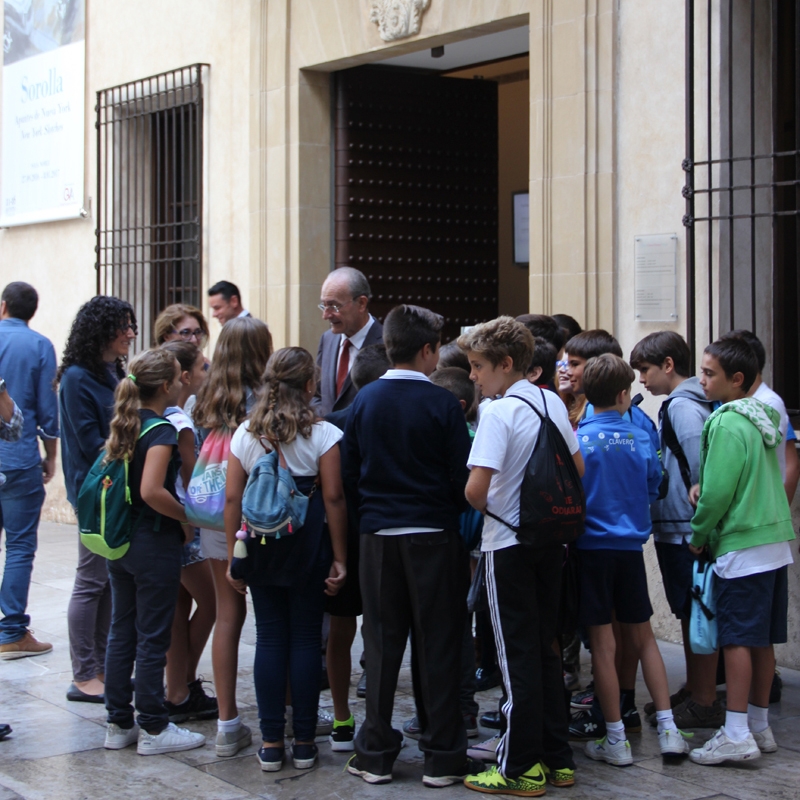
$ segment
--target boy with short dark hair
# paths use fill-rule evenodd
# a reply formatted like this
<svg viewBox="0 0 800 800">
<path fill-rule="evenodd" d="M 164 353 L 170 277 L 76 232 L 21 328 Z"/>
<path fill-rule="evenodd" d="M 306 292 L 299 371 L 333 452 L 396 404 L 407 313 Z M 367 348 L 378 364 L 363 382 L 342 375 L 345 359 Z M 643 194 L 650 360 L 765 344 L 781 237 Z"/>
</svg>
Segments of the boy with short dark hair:
<svg viewBox="0 0 800 800">
<path fill-rule="evenodd" d="M 716 611 L 718 643 L 725 660 L 727 692 L 725 723 L 705 745 L 690 752 L 691 760 L 704 765 L 755 759 L 762 753 L 778 750 L 768 719 L 769 695 L 775 668 L 773 644 L 787 642 L 787 567 L 793 560 L 789 544 L 795 537 L 775 449 L 780 442 L 779 415 L 774 409 L 747 395 L 759 372 L 759 362 L 752 348 L 740 337 L 722 338 L 704 349 L 700 381 L 708 400 L 723 403 L 707 420 L 702 433 L 700 479 L 690 549 L 699 557 L 705 550 L 714 561 Z"/>
<path fill-rule="evenodd" d="M 355 739 L 356 754 L 346 768 L 369 783 L 380 784 L 392 781 L 392 766 L 402 745 L 402 732 L 392 728 L 392 710 L 398 675 L 409 634 L 411 638 L 414 693 L 421 733 L 419 748 L 425 753 L 423 785 L 440 788 L 460 781 L 476 767 L 466 756 L 467 738 L 459 703 L 461 637 L 467 587 L 460 560 L 459 514 L 464 506 L 463 493 L 468 473 L 469 438 L 461 405 L 451 393 L 431 383 L 429 376 L 437 366 L 443 317 L 413 305 L 400 305 L 388 313 L 382 331 L 392 369 L 356 394 L 343 437 L 343 483 L 357 488 L 361 531 L 360 580 L 363 604 L 363 630 L 367 662 L 366 717 Z"/>
<path fill-rule="evenodd" d="M 556 395 L 533 386 L 526 378 L 534 350 L 533 337 L 525 326 L 509 317 L 504 317 L 476 326 L 458 339 L 460 345 L 467 351 L 472 370 L 471 376 L 485 397 L 501 397 L 485 405 L 469 458 L 471 470 L 466 492 L 470 504 L 481 512 L 490 511 L 493 517 L 485 516 L 481 548 L 486 562 L 485 579 L 503 684 L 501 707 L 501 737 L 496 750 L 497 765 L 465 779 L 466 787 L 485 793 L 533 796 L 544 794 L 547 779 L 557 786 L 573 785 L 575 766 L 569 741 L 560 656 L 551 648 L 558 631 L 558 604 L 564 549 L 560 544 L 537 548 L 520 545 L 513 529 L 499 521 L 496 516 L 516 526 L 520 515 L 520 493 L 523 477 L 541 429 L 540 417 L 527 403 L 553 419 L 582 473 L 582 461 L 564 405 Z"/>
<path fill-rule="evenodd" d="M 527 376 L 529 381 L 535 385 L 555 391 L 555 376 L 557 357 L 558 353 L 555 347 L 549 342 L 541 337 L 535 337 L 535 348 Z"/>
<path fill-rule="evenodd" d="M 579 424 L 577 436 L 585 462 L 586 524 L 584 535 L 578 539 L 581 593 L 578 620 L 589 629 L 596 696 L 599 700 L 606 723 L 606 737 L 586 743 L 586 756 L 620 767 L 633 763 L 620 708 L 620 685 L 615 662 L 617 644 L 612 627 L 615 618 L 621 629 L 621 638 L 641 662 L 645 681 L 656 705 L 660 750 L 664 755 L 683 755 L 690 749 L 675 725 L 670 707 L 666 672 L 649 620 L 652 615 L 642 549 L 651 531 L 649 503 L 657 497 L 662 477 L 660 460 L 645 432 L 623 417 L 630 406 L 630 387 L 635 375 L 629 365 L 616 355 L 606 354 L 590 359 L 583 369 L 582 384 L 588 400 L 594 407 L 594 414 Z"/>
<path fill-rule="evenodd" d="M 652 503 L 651 510 L 655 547 L 667 600 L 672 611 L 681 624 L 686 667 L 686 685 L 671 697 L 675 722 L 679 728 L 718 728 L 723 722 L 724 712 L 716 695 L 717 654 L 703 655 L 693 653 L 689 645 L 689 594 L 691 589 L 694 557 L 687 546 L 692 534 L 691 521 L 694 511 L 688 497 L 690 489 L 699 480 L 700 440 L 703 427 L 712 409 L 696 377 L 690 377 L 690 351 L 684 339 L 673 331 L 658 331 L 650 334 L 637 343 L 630 355 L 630 365 L 640 372 L 640 381 L 653 396 L 669 395 L 659 411 L 661 450 L 664 467 L 671 477 L 667 496 Z M 654 710 L 645 705 L 645 710 L 655 722 Z"/>
<path fill-rule="evenodd" d="M 796 437 L 790 423 L 784 401 L 761 377 L 766 364 L 766 353 L 763 344 L 755 334 L 748 330 L 738 329 L 729 332 L 720 337 L 721 341 L 733 337 L 742 338 L 754 350 L 758 363 L 758 372 L 748 395 L 776 409 L 780 417 L 779 427 L 782 439 L 776 449 L 776 453 L 788 501 L 791 504 L 797 484 L 798 468 L 798 458 L 794 443 Z"/>
</svg>

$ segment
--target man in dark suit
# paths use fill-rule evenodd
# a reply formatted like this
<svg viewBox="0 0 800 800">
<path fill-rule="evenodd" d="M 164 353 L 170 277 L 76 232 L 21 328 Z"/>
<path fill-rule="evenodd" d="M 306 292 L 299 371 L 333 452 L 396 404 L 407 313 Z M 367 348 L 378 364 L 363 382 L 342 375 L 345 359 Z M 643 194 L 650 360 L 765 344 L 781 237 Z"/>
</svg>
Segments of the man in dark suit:
<svg viewBox="0 0 800 800">
<path fill-rule="evenodd" d="M 319 416 L 324 417 L 332 411 L 337 411 L 350 406 L 357 392 L 349 376 L 350 367 L 361 348 L 382 341 L 383 327 L 367 310 L 371 292 L 367 278 L 359 270 L 349 267 L 340 267 L 332 272 L 322 286 L 320 308 L 331 328 L 321 336 L 317 357 L 317 362 L 320 369 L 320 378 L 312 405 Z"/>
</svg>

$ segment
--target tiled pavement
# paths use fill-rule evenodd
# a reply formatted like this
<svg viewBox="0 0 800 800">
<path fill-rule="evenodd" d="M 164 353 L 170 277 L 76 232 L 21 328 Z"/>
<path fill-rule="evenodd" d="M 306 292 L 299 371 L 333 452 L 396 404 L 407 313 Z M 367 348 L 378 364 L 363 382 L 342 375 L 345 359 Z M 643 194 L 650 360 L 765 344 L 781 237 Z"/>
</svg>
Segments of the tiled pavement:
<svg viewBox="0 0 800 800">
<path fill-rule="evenodd" d="M 255 744 L 234 759 L 217 759 L 213 749 L 214 721 L 188 725 L 206 734 L 208 742 L 203 748 L 184 753 L 144 758 L 137 755 L 135 748 L 114 752 L 104 750 L 104 710 L 99 706 L 68 702 L 64 695 L 70 681 L 66 612 L 76 557 L 75 529 L 68 525 L 42 524 L 30 604 L 36 637 L 54 643 L 54 652 L 45 656 L 0 663 L 0 720 L 13 726 L 13 736 L 0 743 L 0 800 L 23 797 L 51 799 L 104 798 L 215 799 L 253 798 L 335 800 L 429 797 L 434 790 L 422 788 L 422 757 L 414 742 L 408 741 L 395 768 L 393 784 L 373 787 L 343 772 L 346 756 L 332 753 L 327 744 L 321 743 L 319 768 L 299 772 L 287 765 L 280 773 L 261 773 L 255 758 Z M 600 800 L 658 797 L 680 800 L 735 798 L 739 800 L 798 800 L 800 796 L 800 768 L 794 758 L 800 757 L 800 673 L 783 669 L 784 693 L 782 702 L 771 707 L 771 718 L 780 750 L 749 764 L 725 767 L 700 767 L 689 762 L 667 763 L 658 754 L 657 739 L 652 728 L 631 737 L 635 765 L 624 770 L 589 761 L 576 744 L 577 785 L 570 789 L 547 789 L 551 797 Z M 255 633 L 250 613 L 240 647 L 239 699 L 243 718 L 256 732 L 257 716 L 251 675 Z M 414 714 L 408 665 L 401 673 L 395 710 L 395 726 Z M 674 692 L 680 681 L 682 650 L 675 645 L 661 644 Z M 478 695 L 483 710 L 494 708 L 498 689 Z M 476 797 L 461 786 L 437 790 L 449 796 Z M 201 666 L 206 676 L 211 677 L 210 658 L 207 654 Z M 363 713 L 363 701 L 357 701 L 353 692 L 356 719 Z M 638 691 L 640 706 L 648 698 L 641 682 Z M 330 695 L 325 692 L 321 704 L 331 706 Z M 361 644 L 354 644 L 355 665 Z"/>
</svg>

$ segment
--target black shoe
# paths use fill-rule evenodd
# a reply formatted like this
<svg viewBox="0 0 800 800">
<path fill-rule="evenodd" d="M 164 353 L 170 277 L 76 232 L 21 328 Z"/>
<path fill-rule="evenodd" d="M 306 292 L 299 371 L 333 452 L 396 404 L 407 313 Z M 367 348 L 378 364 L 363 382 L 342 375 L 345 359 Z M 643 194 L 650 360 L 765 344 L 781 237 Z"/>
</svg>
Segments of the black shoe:
<svg viewBox="0 0 800 800">
<path fill-rule="evenodd" d="M 0 724 L 0 740 L 2 740 L 12 733 L 12 729 L 10 725 L 6 724 Z"/>
<path fill-rule="evenodd" d="M 206 695 L 202 687 L 202 679 L 197 679 L 188 685 L 189 691 L 189 696 L 183 703 L 175 704 L 165 700 L 165 705 L 168 711 L 170 722 L 182 722 L 190 720 L 202 720 L 217 719 L 219 714 L 217 698 Z"/>
<path fill-rule="evenodd" d="M 502 679 L 499 672 L 496 668 L 490 671 L 483 668 L 478 668 L 476 671 L 476 691 L 484 691 L 501 685 Z"/>
<path fill-rule="evenodd" d="M 89 703 L 104 704 L 104 694 L 94 695 L 86 693 L 81 690 L 72 683 L 71 683 L 66 694 L 66 700 L 74 702 L 84 702 Z"/>
<path fill-rule="evenodd" d="M 488 712 L 481 715 L 479 722 L 483 727 L 491 729 L 498 730 L 501 728 L 501 718 L 499 710 L 494 712 Z"/>
<path fill-rule="evenodd" d="M 773 677 L 768 703 L 771 704 L 780 702 L 782 694 L 782 685 L 783 687 L 782 679 L 776 671 Z"/>
<path fill-rule="evenodd" d="M 641 732 L 642 728 L 642 723 L 641 718 L 635 706 L 621 713 L 621 717 L 626 733 L 632 733 Z"/>
<path fill-rule="evenodd" d="M 367 678 L 366 671 L 364 670 L 358 682 L 356 690 L 356 694 L 358 698 L 366 698 L 366 684 Z"/>
<path fill-rule="evenodd" d="M 417 740 L 421 739 L 422 730 L 417 717 L 415 715 L 414 717 L 404 722 L 402 726 L 403 734 L 407 737 Z"/>
<path fill-rule="evenodd" d="M 574 714 L 570 720 L 569 729 L 569 737 L 571 741 L 590 741 L 599 739 L 605 736 L 606 732 L 606 728 L 605 721 L 596 718 L 589 711 L 585 711 Z"/>
</svg>

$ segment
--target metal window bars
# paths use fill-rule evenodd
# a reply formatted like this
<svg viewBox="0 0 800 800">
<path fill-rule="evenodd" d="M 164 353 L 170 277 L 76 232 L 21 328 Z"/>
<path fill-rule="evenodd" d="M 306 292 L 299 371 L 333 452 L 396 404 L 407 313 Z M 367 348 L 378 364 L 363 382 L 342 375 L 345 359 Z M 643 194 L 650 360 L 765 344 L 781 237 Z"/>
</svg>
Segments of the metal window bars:
<svg viewBox="0 0 800 800">
<path fill-rule="evenodd" d="M 140 326 L 134 350 L 150 347 L 153 321 L 163 308 L 175 302 L 201 306 L 203 196 L 203 84 L 209 65 L 196 64 L 99 91 L 96 104 L 97 156 L 97 214 L 96 247 L 97 294 L 111 294 L 132 303 Z"/>
<path fill-rule="evenodd" d="M 687 339 L 694 359 L 699 339 L 709 341 L 731 328 L 748 328 L 758 334 L 771 354 L 772 380 L 796 407 L 800 392 L 797 314 L 798 303 L 797 246 L 800 234 L 800 79 L 800 1 L 791 0 L 686 0 L 686 157 L 683 162 L 687 255 Z M 706 322 L 698 332 L 697 307 L 706 304 Z"/>
</svg>

